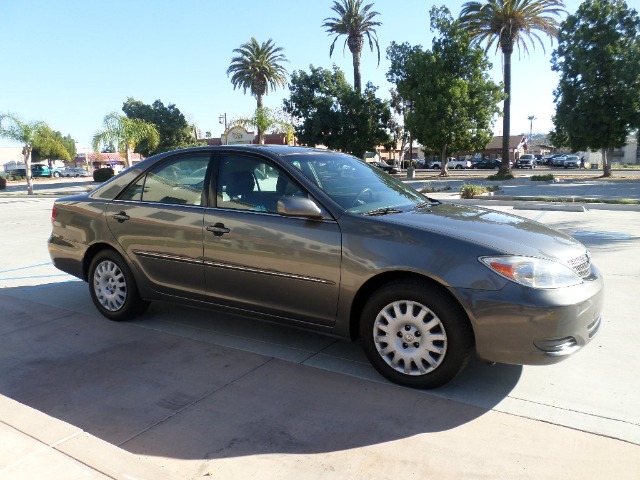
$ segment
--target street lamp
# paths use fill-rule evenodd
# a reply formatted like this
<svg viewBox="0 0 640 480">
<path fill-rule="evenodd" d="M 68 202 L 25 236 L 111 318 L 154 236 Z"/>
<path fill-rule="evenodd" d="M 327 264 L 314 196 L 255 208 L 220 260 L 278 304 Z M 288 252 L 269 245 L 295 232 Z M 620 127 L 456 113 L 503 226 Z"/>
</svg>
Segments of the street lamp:
<svg viewBox="0 0 640 480">
<path fill-rule="evenodd" d="M 220 124 L 224 124 L 224 132 L 222 136 L 221 134 L 221 142 L 224 135 L 226 137 L 227 131 L 227 115 L 228 114 L 224 113 L 220 115 L 218 119 Z M 224 144 L 228 144 L 228 143 L 227 139 L 225 138 Z"/>
<path fill-rule="evenodd" d="M 413 151 L 413 140 L 410 129 L 409 131 L 409 141 L 410 145 L 409 154 L 409 162 L 407 168 L 407 176 L 409 176 L 409 169 L 412 165 Z M 407 99 L 406 104 L 407 109 L 411 112 L 413 108 L 413 102 L 412 100 L 408 100 Z M 406 123 L 406 115 L 405 117 L 405 125 Z"/>
</svg>

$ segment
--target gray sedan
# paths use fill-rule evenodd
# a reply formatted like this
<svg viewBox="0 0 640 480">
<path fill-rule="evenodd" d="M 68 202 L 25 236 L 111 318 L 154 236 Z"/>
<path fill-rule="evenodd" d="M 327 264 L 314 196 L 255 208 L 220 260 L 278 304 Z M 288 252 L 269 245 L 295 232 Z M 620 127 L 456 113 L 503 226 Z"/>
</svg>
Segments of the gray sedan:
<svg viewBox="0 0 640 480">
<path fill-rule="evenodd" d="M 60 199 L 53 206 L 49 252 L 56 267 L 88 282 L 94 305 L 105 317 L 119 322 L 142 314 L 151 301 L 163 301 L 228 311 L 352 339 L 359 338 L 370 363 L 388 380 L 411 387 L 434 388 L 454 379 L 474 352 L 487 361 L 520 364 L 548 364 L 558 362 L 587 344 L 599 330 L 603 300 L 603 281 L 584 246 L 573 238 L 535 222 L 483 208 L 439 202 L 422 195 L 377 168 L 351 156 L 326 150 L 280 146 L 226 146 L 186 149 L 153 156 L 118 175 L 89 193 Z"/>
</svg>

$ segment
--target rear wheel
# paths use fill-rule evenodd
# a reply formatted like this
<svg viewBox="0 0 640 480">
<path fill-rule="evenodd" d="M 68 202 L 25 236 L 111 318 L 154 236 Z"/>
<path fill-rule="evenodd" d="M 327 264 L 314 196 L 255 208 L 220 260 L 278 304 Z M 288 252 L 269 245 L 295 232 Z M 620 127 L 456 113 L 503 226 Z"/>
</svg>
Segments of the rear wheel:
<svg viewBox="0 0 640 480">
<path fill-rule="evenodd" d="M 382 287 L 373 293 L 363 309 L 360 324 L 360 333 L 364 351 L 374 368 L 388 380 L 408 387 L 426 389 L 438 387 L 452 380 L 465 366 L 473 348 L 473 334 L 465 313 L 454 300 L 430 289 L 429 285 L 418 281 L 396 281 Z"/>
<path fill-rule="evenodd" d="M 89 272 L 89 286 L 92 300 L 101 314 L 113 321 L 123 321 L 131 319 L 141 314 L 147 309 L 149 302 L 145 301 L 140 298 L 133 274 L 124 260 L 118 253 L 110 250 L 104 250 L 95 256 L 91 264 Z"/>
</svg>

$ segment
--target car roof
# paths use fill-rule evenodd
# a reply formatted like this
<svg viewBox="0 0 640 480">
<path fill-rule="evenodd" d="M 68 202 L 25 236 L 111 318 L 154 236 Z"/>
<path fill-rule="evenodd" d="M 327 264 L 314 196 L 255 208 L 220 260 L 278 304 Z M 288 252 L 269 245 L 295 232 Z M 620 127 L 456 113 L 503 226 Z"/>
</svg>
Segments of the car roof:
<svg viewBox="0 0 640 480">
<path fill-rule="evenodd" d="M 212 152 L 215 151 L 233 151 L 235 152 L 242 151 L 254 153 L 268 153 L 283 157 L 293 155 L 323 154 L 332 155 L 338 152 L 324 148 L 267 144 L 262 145 L 252 144 L 236 144 L 232 145 L 212 145 L 185 148 L 161 153 L 147 159 L 158 158 L 173 155 L 177 153 L 197 152 L 206 151 Z"/>
</svg>

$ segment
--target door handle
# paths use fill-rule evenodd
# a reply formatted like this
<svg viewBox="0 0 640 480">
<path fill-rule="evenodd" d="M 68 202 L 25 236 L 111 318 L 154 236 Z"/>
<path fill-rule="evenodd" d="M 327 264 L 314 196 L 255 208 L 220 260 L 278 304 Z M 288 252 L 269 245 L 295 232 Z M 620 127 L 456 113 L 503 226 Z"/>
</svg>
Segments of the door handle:
<svg viewBox="0 0 640 480">
<path fill-rule="evenodd" d="M 119 212 L 119 213 L 112 215 L 112 218 L 116 220 L 120 223 L 122 223 L 125 221 L 130 219 L 130 217 L 123 211 Z"/>
<path fill-rule="evenodd" d="M 230 233 L 230 229 L 225 227 L 224 224 L 220 223 L 215 223 L 217 224 L 206 226 L 206 230 L 214 234 L 214 236 L 221 236 L 226 233 Z"/>
</svg>

